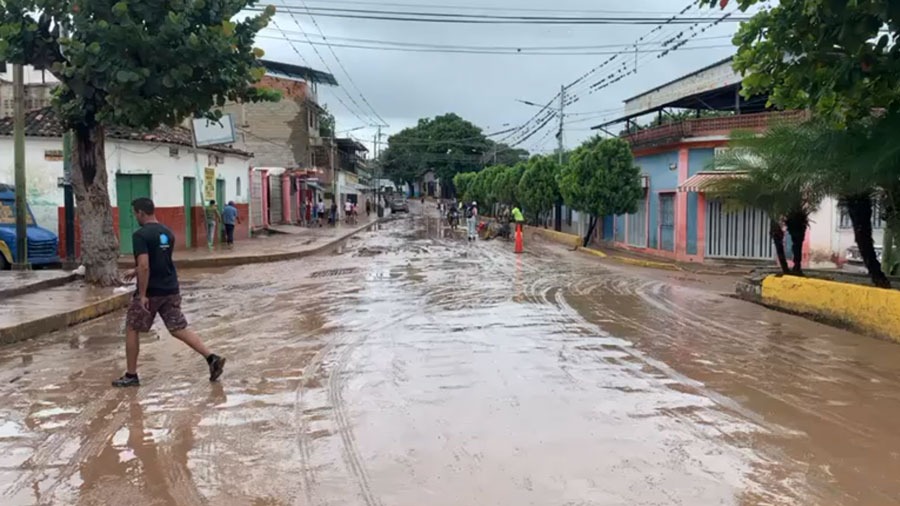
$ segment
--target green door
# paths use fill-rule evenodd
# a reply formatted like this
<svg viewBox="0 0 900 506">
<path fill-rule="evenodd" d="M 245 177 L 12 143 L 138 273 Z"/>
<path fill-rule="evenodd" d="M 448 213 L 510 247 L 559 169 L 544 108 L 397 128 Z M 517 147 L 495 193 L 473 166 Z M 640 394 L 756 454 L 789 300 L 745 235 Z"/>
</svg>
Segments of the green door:
<svg viewBox="0 0 900 506">
<path fill-rule="evenodd" d="M 189 248 L 193 246 L 192 242 L 193 236 L 193 209 L 196 205 L 196 198 L 197 194 L 195 178 L 185 177 L 183 180 L 184 206 L 185 218 L 185 245 Z"/>
<path fill-rule="evenodd" d="M 222 179 L 216 179 L 216 201 L 219 212 L 221 213 L 224 208 L 225 204 L 225 186 L 226 182 Z"/>
<path fill-rule="evenodd" d="M 132 240 L 132 235 L 139 227 L 131 208 L 131 204 L 134 199 L 151 196 L 151 175 L 144 175 L 116 174 L 117 203 L 119 218 L 119 232 L 120 254 L 133 255 Z"/>
</svg>

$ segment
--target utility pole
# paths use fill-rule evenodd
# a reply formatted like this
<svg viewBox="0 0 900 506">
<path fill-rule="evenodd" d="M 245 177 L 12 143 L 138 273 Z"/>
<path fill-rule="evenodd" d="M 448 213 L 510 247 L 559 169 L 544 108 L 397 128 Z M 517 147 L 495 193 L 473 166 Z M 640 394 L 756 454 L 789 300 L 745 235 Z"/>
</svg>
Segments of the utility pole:
<svg viewBox="0 0 900 506">
<path fill-rule="evenodd" d="M 75 207 L 71 173 L 72 139 L 72 133 L 70 129 L 64 133 L 63 140 L 64 199 L 65 240 L 66 262 L 69 268 L 74 268 L 75 258 Z M 66 28 L 62 26 L 61 31 L 61 35 L 67 38 L 69 34 Z"/>
<path fill-rule="evenodd" d="M 22 64 L 13 64 L 14 110 L 14 162 L 15 184 L 16 230 L 16 256 L 13 267 L 17 270 L 27 270 L 28 266 L 27 243 L 27 226 L 28 214 L 26 198 L 25 161 L 24 80 L 24 70 Z"/>
<path fill-rule="evenodd" d="M 564 144 L 563 140 L 564 118 L 565 92 L 565 86 L 561 85 L 559 108 L 559 128 L 557 133 L 559 158 L 559 164 L 563 165 Z"/>
</svg>

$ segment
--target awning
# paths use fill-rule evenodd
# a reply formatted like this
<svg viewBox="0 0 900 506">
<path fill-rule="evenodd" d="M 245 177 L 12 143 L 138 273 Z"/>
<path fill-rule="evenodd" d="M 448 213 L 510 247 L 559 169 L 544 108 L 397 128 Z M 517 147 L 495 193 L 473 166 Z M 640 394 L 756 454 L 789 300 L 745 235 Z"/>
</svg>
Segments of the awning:
<svg viewBox="0 0 900 506">
<path fill-rule="evenodd" d="M 315 189 L 320 191 L 324 191 L 326 190 L 322 187 L 316 182 L 305 181 L 307 182 L 303 182 L 307 185 L 308 188 Z"/>
<path fill-rule="evenodd" d="M 677 188 L 679 192 L 696 193 L 704 193 L 714 181 L 720 180 L 724 178 L 746 177 L 746 172 L 728 171 L 702 171 L 689 178 Z"/>
</svg>

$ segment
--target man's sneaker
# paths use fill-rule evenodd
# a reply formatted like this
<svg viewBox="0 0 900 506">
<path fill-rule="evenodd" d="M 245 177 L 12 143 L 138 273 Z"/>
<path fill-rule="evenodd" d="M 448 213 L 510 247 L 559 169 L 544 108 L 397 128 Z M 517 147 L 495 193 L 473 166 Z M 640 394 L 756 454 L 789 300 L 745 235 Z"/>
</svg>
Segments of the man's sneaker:
<svg viewBox="0 0 900 506">
<path fill-rule="evenodd" d="M 217 381 L 223 372 L 226 359 L 219 356 L 212 354 L 208 359 L 209 368 L 210 374 L 210 381 L 214 382 Z"/>
<path fill-rule="evenodd" d="M 126 374 L 117 379 L 112 382 L 112 386 L 117 388 L 132 387 L 140 386 L 139 376 L 135 375 L 130 375 L 126 373 Z"/>
</svg>

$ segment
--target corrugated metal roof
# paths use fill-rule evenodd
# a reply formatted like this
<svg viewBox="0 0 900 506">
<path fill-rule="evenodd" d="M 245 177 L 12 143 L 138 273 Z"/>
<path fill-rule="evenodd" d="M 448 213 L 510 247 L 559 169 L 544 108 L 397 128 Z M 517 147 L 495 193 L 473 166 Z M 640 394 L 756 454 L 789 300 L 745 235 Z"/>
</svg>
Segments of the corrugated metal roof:
<svg viewBox="0 0 900 506">
<path fill-rule="evenodd" d="M 266 69 L 267 74 L 277 77 L 291 78 L 335 86 L 339 85 L 333 74 L 302 66 L 268 60 L 259 60 Z"/>
</svg>

